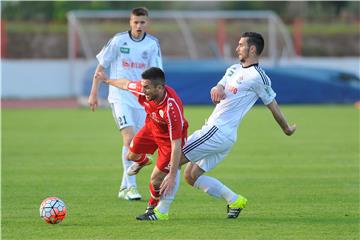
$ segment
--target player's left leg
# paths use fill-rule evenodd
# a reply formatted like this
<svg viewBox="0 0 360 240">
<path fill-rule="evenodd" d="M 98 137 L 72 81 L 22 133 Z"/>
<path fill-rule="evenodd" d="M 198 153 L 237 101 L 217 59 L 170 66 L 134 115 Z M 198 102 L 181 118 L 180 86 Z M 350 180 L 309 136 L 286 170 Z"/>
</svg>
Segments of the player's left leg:
<svg viewBox="0 0 360 240">
<path fill-rule="evenodd" d="M 225 185 L 217 179 L 213 177 L 207 176 L 203 176 L 204 170 L 199 167 L 201 166 L 191 163 L 187 165 L 184 174 L 187 183 L 196 188 L 200 189 L 211 196 L 224 199 L 228 202 L 227 208 L 227 212 L 228 218 L 237 218 L 243 208 L 245 208 L 247 201 L 247 199 L 240 195 L 238 195 Z"/>
<path fill-rule="evenodd" d="M 165 177 L 166 177 L 167 173 L 162 171 L 156 166 L 155 166 L 151 175 L 151 178 L 149 186 L 150 192 L 150 198 L 148 202 L 148 206 L 144 214 L 140 215 L 135 219 L 140 220 L 151 221 L 162 220 L 166 220 L 168 219 L 168 215 L 158 214 L 155 212 L 157 211 L 155 208 L 157 205 L 160 199 L 160 186 Z"/>
</svg>

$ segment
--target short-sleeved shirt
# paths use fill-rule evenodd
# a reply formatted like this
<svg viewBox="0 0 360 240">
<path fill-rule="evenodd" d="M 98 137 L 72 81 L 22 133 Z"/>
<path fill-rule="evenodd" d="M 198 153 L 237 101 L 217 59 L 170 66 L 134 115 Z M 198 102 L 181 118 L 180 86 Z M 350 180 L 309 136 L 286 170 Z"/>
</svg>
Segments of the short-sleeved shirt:
<svg viewBox="0 0 360 240">
<path fill-rule="evenodd" d="M 130 82 L 127 87 L 129 91 L 133 93 L 137 97 L 139 102 L 144 108 L 147 115 L 145 124 L 151 128 L 153 135 L 159 143 L 160 142 L 169 143 L 171 140 L 182 139 L 186 138 L 187 136 L 188 123 L 184 116 L 184 112 L 182 102 L 173 89 L 165 84 L 165 95 L 163 99 L 160 103 L 155 103 L 154 101 L 150 101 L 146 100 L 145 96 L 142 91 L 142 87 L 140 82 Z"/>
<path fill-rule="evenodd" d="M 160 47 L 158 39 L 147 33 L 145 33 L 142 39 L 138 40 L 132 38 L 130 31 L 117 33 L 103 48 L 96 56 L 100 65 L 106 68 L 110 67 L 110 79 L 126 78 L 132 81 L 137 81 L 141 79 L 141 75 L 143 71 L 150 67 L 157 67 L 162 69 L 163 67 Z M 125 90 L 120 89 L 113 86 L 109 85 L 109 92 L 108 99 L 110 103 L 118 102 L 125 103 L 134 108 L 142 108 L 137 101 L 137 100 L 132 94 Z"/>
<path fill-rule="evenodd" d="M 217 126 L 221 132 L 228 136 L 231 140 L 235 141 L 237 137 L 237 129 L 243 117 L 251 108 L 259 98 L 262 100 L 265 105 L 269 104 L 275 99 L 276 94 L 271 87 L 271 80 L 261 68 L 256 64 L 251 65 L 243 68 L 241 64 L 236 64 L 229 67 L 223 77 L 218 83 L 225 87 L 226 98 L 220 101 L 216 106 L 209 118 L 206 124 Z"/>
</svg>

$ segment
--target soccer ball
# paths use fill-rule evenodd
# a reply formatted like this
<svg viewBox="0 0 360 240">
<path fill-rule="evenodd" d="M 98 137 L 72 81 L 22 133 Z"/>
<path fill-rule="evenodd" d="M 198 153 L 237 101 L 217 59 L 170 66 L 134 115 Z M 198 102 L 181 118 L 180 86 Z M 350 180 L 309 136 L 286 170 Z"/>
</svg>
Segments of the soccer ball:
<svg viewBox="0 0 360 240">
<path fill-rule="evenodd" d="M 56 197 L 48 197 L 41 202 L 39 210 L 40 212 L 40 217 L 46 222 L 50 224 L 57 224 L 59 223 L 65 218 L 66 214 L 66 207 L 64 202 L 60 199 Z"/>
</svg>

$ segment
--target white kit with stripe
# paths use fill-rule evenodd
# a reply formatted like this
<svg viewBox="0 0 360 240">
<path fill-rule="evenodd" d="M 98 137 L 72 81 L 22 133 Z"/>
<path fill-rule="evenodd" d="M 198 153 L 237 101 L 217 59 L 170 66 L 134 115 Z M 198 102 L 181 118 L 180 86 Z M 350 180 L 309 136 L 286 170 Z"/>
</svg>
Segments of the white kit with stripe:
<svg viewBox="0 0 360 240">
<path fill-rule="evenodd" d="M 149 34 L 145 33 L 142 39 L 138 40 L 132 38 L 129 31 L 116 34 L 103 48 L 97 56 L 99 64 L 106 68 L 110 67 L 110 79 L 114 79 L 125 78 L 132 81 L 137 81 L 141 79 L 141 75 L 143 71 L 151 67 L 156 67 L 163 68 L 162 63 L 161 52 L 159 42 L 157 38 Z M 108 99 L 110 103 L 119 102 L 123 99 L 125 103 L 133 107 L 142 108 L 135 97 L 129 92 L 110 85 L 109 88 L 109 94 Z"/>
<path fill-rule="evenodd" d="M 242 119 L 259 98 L 262 100 L 265 105 L 269 104 L 275 99 L 276 94 L 271 87 L 271 83 L 270 79 L 260 67 L 256 64 L 251 65 L 243 68 L 241 64 L 235 64 L 228 68 L 224 76 L 218 83 L 225 87 L 226 99 L 220 101 L 217 105 L 207 121 L 208 126 L 216 125 L 223 134 L 233 141 L 236 141 L 237 135 L 237 129 Z"/>
</svg>

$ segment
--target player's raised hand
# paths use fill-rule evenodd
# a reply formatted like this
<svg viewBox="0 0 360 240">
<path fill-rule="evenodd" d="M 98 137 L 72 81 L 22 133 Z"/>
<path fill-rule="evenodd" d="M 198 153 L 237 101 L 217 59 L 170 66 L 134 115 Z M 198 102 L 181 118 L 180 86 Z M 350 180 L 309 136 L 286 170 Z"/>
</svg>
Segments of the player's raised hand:
<svg viewBox="0 0 360 240">
<path fill-rule="evenodd" d="M 213 87 L 210 92 L 211 98 L 213 103 L 216 104 L 220 102 L 221 100 L 225 99 L 226 95 L 225 94 L 224 87 L 220 85 L 216 85 L 218 86 Z"/>
</svg>

